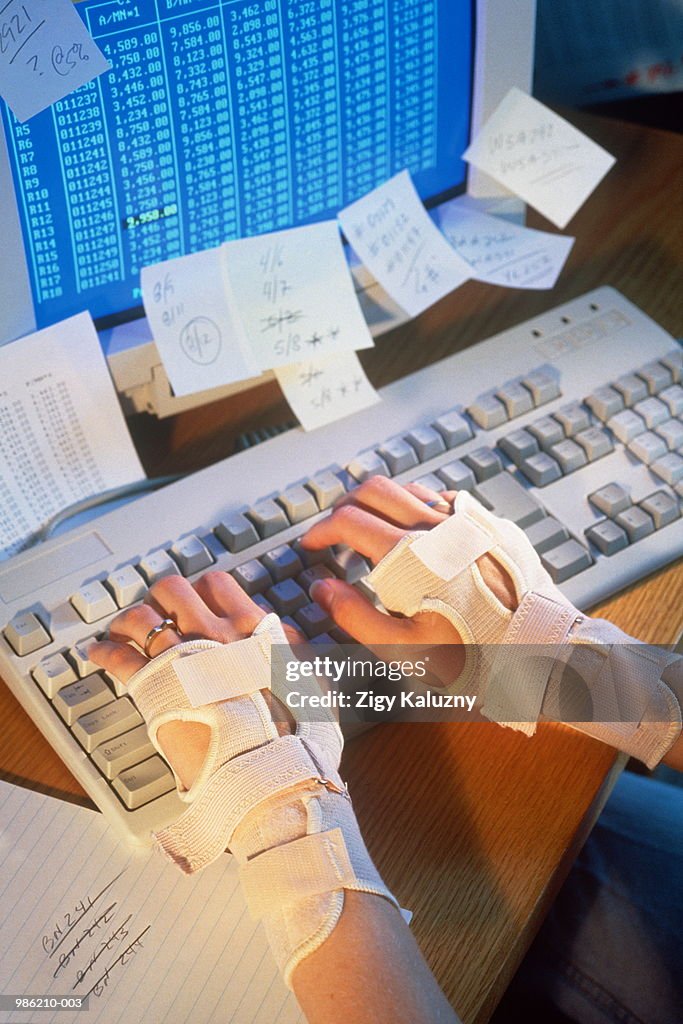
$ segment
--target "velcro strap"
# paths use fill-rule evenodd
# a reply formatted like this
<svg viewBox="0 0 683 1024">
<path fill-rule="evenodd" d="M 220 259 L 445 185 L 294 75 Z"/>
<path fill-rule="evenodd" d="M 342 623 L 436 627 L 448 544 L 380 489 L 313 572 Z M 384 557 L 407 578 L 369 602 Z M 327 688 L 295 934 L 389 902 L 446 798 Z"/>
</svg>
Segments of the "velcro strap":
<svg viewBox="0 0 683 1024">
<path fill-rule="evenodd" d="M 259 920 L 272 912 L 274 906 L 283 906 L 310 897 L 344 888 L 355 888 L 358 883 L 346 846 L 341 827 L 326 832 L 308 835 L 289 843 L 269 850 L 248 862 L 241 868 L 240 875 L 249 911 L 252 917 Z"/>
<path fill-rule="evenodd" d="M 241 696 L 271 687 L 271 638 L 266 632 L 245 639 L 206 650 L 191 652 L 173 661 L 173 669 L 191 705 L 197 707 Z"/>
<path fill-rule="evenodd" d="M 227 848 L 238 825 L 258 804 L 279 793 L 321 778 L 319 769 L 299 738 L 295 736 L 283 736 L 255 750 L 232 759 L 217 770 L 201 793 L 187 810 L 175 823 L 155 834 L 155 838 L 162 849 L 188 874 L 199 870 L 214 860 Z"/>
<path fill-rule="evenodd" d="M 564 644 L 577 617 L 576 609 L 531 591 L 524 596 L 512 618 L 501 644 L 497 646 L 492 661 L 482 712 L 489 719 L 509 726 L 530 735 L 534 734 L 553 666 L 558 655 L 557 645 Z"/>
<path fill-rule="evenodd" d="M 447 519 L 412 542 L 410 550 L 426 568 L 443 581 L 447 582 L 454 579 L 497 543 L 491 534 L 464 511 L 459 511 L 457 500 L 454 513 Z"/>
</svg>

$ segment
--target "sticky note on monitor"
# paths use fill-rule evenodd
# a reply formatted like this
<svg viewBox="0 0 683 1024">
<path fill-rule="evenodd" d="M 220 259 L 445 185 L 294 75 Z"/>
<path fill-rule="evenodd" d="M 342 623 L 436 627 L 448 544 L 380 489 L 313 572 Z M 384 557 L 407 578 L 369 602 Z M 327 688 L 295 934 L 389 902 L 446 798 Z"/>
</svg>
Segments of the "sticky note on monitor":
<svg viewBox="0 0 683 1024">
<path fill-rule="evenodd" d="M 275 373 L 290 406 L 305 430 L 311 430 L 367 408 L 380 401 L 380 397 L 369 381 L 357 356 L 353 351 L 315 359 L 288 366 L 277 368 Z"/>
<path fill-rule="evenodd" d="M 316 359 L 370 347 L 374 344 L 361 310 L 345 256 L 337 221 L 331 220 L 283 231 L 226 242 L 224 248 L 233 295 L 257 364 L 264 370 L 312 358 Z"/>
<path fill-rule="evenodd" d="M 21 123 L 110 69 L 110 64 L 94 41 L 70 0 L 0 0 L 0 94 Z"/>
<path fill-rule="evenodd" d="M 417 193 L 408 172 L 404 171 L 339 212 L 338 217 L 346 237 L 361 260 L 392 299 L 411 316 L 417 315 L 466 281 L 470 276 L 468 267 L 457 255 L 432 222 Z"/>
<path fill-rule="evenodd" d="M 614 157 L 544 105 L 515 87 L 511 89 L 463 155 L 465 159 L 527 202 L 560 228 L 564 228 L 615 162 Z"/>
</svg>

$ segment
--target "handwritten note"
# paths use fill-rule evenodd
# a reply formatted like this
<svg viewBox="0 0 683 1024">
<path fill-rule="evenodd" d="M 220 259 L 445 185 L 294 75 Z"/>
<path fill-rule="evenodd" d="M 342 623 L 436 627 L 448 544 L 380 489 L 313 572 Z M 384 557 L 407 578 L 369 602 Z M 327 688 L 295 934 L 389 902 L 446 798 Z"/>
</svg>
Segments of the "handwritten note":
<svg viewBox="0 0 683 1024">
<path fill-rule="evenodd" d="M 411 316 L 415 316 L 460 285 L 471 276 L 468 267 L 448 244 L 430 219 L 415 189 L 408 172 L 404 171 L 341 211 L 338 216 L 346 237 L 361 260 L 390 296 Z"/>
<path fill-rule="evenodd" d="M 142 268 L 141 276 L 143 301 L 154 339 L 175 394 L 181 396 L 259 375 L 260 371 L 252 352 L 238 313 L 226 267 L 224 249 L 219 247 Z"/>
<path fill-rule="evenodd" d="M 87 1000 L 88 1009 L 14 1010 L 3 1004 L 3 1022 L 71 1024 L 113 1024 L 125 1021 L 143 1021 L 147 1024 L 232 1022 L 242 1024 L 297 1024 L 304 1021 L 294 999 L 280 979 L 260 925 L 251 919 L 244 903 L 234 861 L 226 855 L 197 876 L 185 877 L 156 852 L 135 853 L 120 840 L 100 814 L 0 782 L 2 882 L 0 886 L 0 924 L 3 946 L 0 987 L 3 996 L 34 994 Z"/>
<path fill-rule="evenodd" d="M 95 43 L 70 0 L 0 0 L 0 93 L 18 119 L 23 122 L 112 67 Z"/>
<path fill-rule="evenodd" d="M 337 222 L 327 221 L 289 230 L 236 240 L 224 244 L 228 269 L 237 306 L 256 359 L 262 370 L 313 358 L 370 347 L 374 344 L 360 308 L 346 260 Z"/>
<path fill-rule="evenodd" d="M 289 404 L 305 430 L 312 430 L 373 405 L 380 401 L 380 397 L 369 381 L 356 354 L 352 352 L 328 357 L 315 359 L 276 369 L 275 373 Z"/>
<path fill-rule="evenodd" d="M 478 280 L 506 287 L 536 289 L 548 289 L 553 287 L 565 263 L 574 242 L 573 238 L 534 230 L 479 212 L 457 200 L 442 207 L 438 215 L 438 223 L 444 235 L 459 255 L 471 267 L 471 276 Z"/>
<path fill-rule="evenodd" d="M 58 512 L 79 500 L 145 477 L 127 429 L 90 314 L 83 313 L 0 348 L 0 560 L 17 553 L 34 540 L 37 532 Z"/>
<path fill-rule="evenodd" d="M 564 228 L 615 162 L 615 158 L 563 119 L 539 102 L 517 88 L 513 88 L 506 96 L 464 154 L 464 158 L 526 201 L 560 228 Z"/>
</svg>

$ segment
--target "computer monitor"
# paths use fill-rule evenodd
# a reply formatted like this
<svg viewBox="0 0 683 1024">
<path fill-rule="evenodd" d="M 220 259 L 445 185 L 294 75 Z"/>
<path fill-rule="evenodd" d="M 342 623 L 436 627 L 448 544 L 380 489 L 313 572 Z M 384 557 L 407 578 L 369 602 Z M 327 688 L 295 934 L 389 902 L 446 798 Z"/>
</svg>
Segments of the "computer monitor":
<svg viewBox="0 0 683 1024">
<path fill-rule="evenodd" d="M 141 316 L 140 269 L 144 265 L 217 245 L 222 241 L 322 220 L 407 166 L 421 196 L 430 205 L 465 189 L 466 167 L 461 158 L 477 116 L 513 84 L 529 84 L 531 40 L 520 36 L 520 10 L 533 11 L 533 0 L 511 4 L 503 0 L 373 0 L 81 0 L 76 9 L 113 68 L 22 125 L 0 101 L 0 219 L 5 237 L 0 280 L 0 343 L 88 308 L 100 328 Z M 511 32 L 518 34 L 522 52 L 510 53 Z"/>
</svg>

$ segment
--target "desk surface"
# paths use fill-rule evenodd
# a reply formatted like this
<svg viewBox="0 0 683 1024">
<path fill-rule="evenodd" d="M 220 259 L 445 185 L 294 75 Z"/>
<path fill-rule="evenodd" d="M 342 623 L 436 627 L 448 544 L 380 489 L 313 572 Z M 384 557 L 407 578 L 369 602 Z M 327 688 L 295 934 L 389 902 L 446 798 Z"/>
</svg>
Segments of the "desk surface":
<svg viewBox="0 0 683 1024">
<path fill-rule="evenodd" d="M 514 972 L 606 798 L 621 762 L 609 748 L 560 726 L 542 725 L 533 740 L 493 725 L 420 725 L 380 726 L 347 746 L 344 766 L 367 843 L 389 886 L 414 913 L 413 930 L 447 995 L 466 1024 L 487 1020 Z M 617 157 L 617 164 L 569 227 L 578 238 L 559 282 L 552 292 L 511 292 L 471 281 L 416 320 L 379 340 L 376 349 L 361 356 L 373 382 L 379 386 L 595 287 L 611 283 L 673 334 L 683 333 L 678 304 L 681 292 L 680 239 L 673 197 L 683 158 L 683 139 L 670 134 L 578 114 L 570 118 Z M 275 385 L 269 383 L 233 401 L 225 400 L 160 423 L 140 416 L 130 425 L 147 469 L 155 475 L 199 467 L 231 454 L 235 436 L 245 430 L 285 421 L 291 416 Z M 0 689 L 0 712 L 4 726 L 0 776 L 87 804 L 84 793 L 3 685 Z M 669 567 L 600 606 L 597 611 L 640 639 L 672 643 L 683 627 L 683 565 Z M 548 228 L 541 218 L 531 211 L 529 226 Z"/>
</svg>

